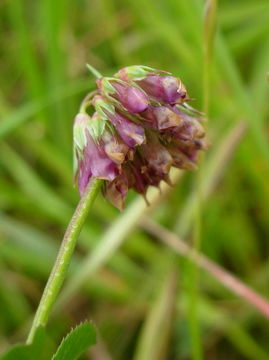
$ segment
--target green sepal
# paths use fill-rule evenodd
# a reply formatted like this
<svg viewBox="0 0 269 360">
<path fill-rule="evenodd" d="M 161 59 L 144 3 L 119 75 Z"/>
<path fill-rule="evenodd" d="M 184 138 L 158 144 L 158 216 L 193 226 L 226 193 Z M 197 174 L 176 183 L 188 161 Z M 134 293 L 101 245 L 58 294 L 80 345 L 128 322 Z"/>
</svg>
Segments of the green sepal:
<svg viewBox="0 0 269 360">
<path fill-rule="evenodd" d="M 103 89 L 105 93 L 112 94 L 113 94 L 117 91 L 116 90 L 111 84 L 109 78 L 104 77 L 101 81 L 102 81 L 102 89 Z"/>
<path fill-rule="evenodd" d="M 88 129 L 90 134 L 94 141 L 98 142 L 98 141 L 101 137 L 105 129 L 106 124 L 105 120 L 100 118 L 99 116 L 94 116 L 96 117 L 93 117 L 89 126 L 87 126 L 87 130 Z"/>
<path fill-rule="evenodd" d="M 169 73 L 146 66 L 140 65 L 134 65 L 132 66 L 126 67 L 123 69 L 130 81 L 131 80 L 143 80 L 147 75 L 152 74 L 156 74 L 160 75 L 165 74 L 169 74 Z M 120 72 L 119 72 L 115 74 L 115 77 L 120 77 Z"/>
<path fill-rule="evenodd" d="M 89 116 L 87 121 L 79 122 L 75 122 L 73 130 L 73 140 L 76 148 L 80 149 L 82 151 L 85 147 L 87 143 L 86 129 L 90 126 L 91 120 L 91 119 Z M 79 114 L 79 115 L 87 117 L 89 115 L 83 114 Z"/>
<path fill-rule="evenodd" d="M 73 173 L 76 177 L 79 162 L 83 159 L 83 152 L 87 144 L 87 131 L 89 136 L 90 135 L 95 142 L 98 142 L 102 135 L 105 130 L 106 124 L 107 122 L 95 113 L 92 118 L 87 114 L 81 113 L 76 116 L 82 116 L 74 123 L 73 134 Z"/>
<path fill-rule="evenodd" d="M 102 121 L 106 121 L 108 118 L 105 112 L 103 111 L 105 110 L 110 113 L 113 114 L 115 113 L 115 109 L 114 106 L 107 101 L 104 101 L 100 96 L 100 98 L 98 97 L 94 102 L 95 109 L 99 116 Z"/>
<path fill-rule="evenodd" d="M 140 67 L 144 69 L 144 72 L 145 70 L 148 74 L 150 73 L 162 75 L 160 74 L 170 74 L 172 73 L 162 70 L 155 69 L 147 66 L 142 65 L 144 66 L 142 66 Z"/>
<path fill-rule="evenodd" d="M 144 79 L 148 73 L 149 72 L 145 70 L 143 66 L 135 65 L 133 66 L 128 66 L 130 67 L 126 68 L 126 72 L 127 74 L 131 79 L 140 80 Z"/>
</svg>

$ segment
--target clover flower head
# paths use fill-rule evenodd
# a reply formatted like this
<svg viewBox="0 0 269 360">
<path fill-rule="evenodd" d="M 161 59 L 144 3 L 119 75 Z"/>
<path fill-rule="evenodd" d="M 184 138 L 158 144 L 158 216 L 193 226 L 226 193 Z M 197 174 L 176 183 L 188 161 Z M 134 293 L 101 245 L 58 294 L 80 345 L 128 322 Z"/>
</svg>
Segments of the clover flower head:
<svg viewBox="0 0 269 360">
<path fill-rule="evenodd" d="M 132 189 L 145 196 L 149 186 L 158 186 L 162 180 L 169 183 L 169 172 L 172 166 L 190 171 L 196 169 L 199 151 L 208 149 L 208 142 L 205 138 L 205 133 L 202 123 L 201 114 L 186 103 L 190 100 L 183 82 L 169 73 L 144 66 L 129 66 L 120 70 L 112 77 L 102 77 L 96 81 L 98 90 L 90 97 L 84 105 L 81 112 L 76 116 L 74 124 L 74 150 L 76 178 L 81 195 L 83 194 L 89 181 L 93 177 L 103 179 L 104 183 L 103 193 L 107 199 L 119 209 L 123 210 L 128 190 Z M 88 115 L 85 106 L 93 106 L 94 112 L 92 116 Z"/>
</svg>

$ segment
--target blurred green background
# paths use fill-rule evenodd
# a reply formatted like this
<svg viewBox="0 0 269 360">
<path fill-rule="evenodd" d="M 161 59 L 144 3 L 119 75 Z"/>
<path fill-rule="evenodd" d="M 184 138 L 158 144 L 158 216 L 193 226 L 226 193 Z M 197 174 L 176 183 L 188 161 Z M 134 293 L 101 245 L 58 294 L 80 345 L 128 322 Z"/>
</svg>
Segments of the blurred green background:
<svg viewBox="0 0 269 360">
<path fill-rule="evenodd" d="M 0 347 L 2 352 L 10 345 L 25 338 L 65 229 L 79 198 L 72 180 L 72 122 L 83 96 L 94 87 L 94 79 L 84 66 L 88 62 L 105 75 L 111 75 L 121 67 L 133 64 L 142 64 L 170 71 L 182 79 L 194 100 L 191 105 L 203 110 L 203 46 L 204 1 L 200 0 L 31 0 L 1 0 L 0 5 L 0 61 L 1 77 L 0 100 Z M 269 359 L 269 320 L 246 301 L 223 287 L 220 283 L 176 254 L 138 223 L 145 218 L 144 206 L 132 193 L 128 200 L 130 208 L 121 214 L 99 196 L 80 238 L 62 295 L 48 326 L 52 339 L 58 343 L 68 329 L 86 318 L 92 320 L 98 328 L 99 343 L 83 358 L 97 360 L 154 360 L 195 359 L 215 359 Z M 269 0 L 221 0 L 219 4 L 213 62 L 209 65 L 210 101 L 207 129 L 212 146 L 204 158 L 200 175 L 201 187 L 207 200 L 197 209 L 197 173 L 186 173 L 147 215 L 181 237 L 190 244 L 199 224 L 197 213 L 202 221 L 200 250 L 265 297 L 269 297 L 269 197 L 268 90 L 267 73 L 269 69 Z"/>
</svg>

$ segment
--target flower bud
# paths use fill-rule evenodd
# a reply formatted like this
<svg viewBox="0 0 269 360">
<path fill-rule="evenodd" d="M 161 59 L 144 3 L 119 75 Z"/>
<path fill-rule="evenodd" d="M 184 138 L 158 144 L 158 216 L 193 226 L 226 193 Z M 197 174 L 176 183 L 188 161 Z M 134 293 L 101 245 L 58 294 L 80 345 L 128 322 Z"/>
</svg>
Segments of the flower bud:
<svg viewBox="0 0 269 360">
<path fill-rule="evenodd" d="M 152 99 L 158 102 L 165 102 L 169 104 L 182 103 L 188 99 L 186 90 L 184 85 L 181 80 L 170 75 L 170 73 L 163 71 L 144 66 L 130 66 L 120 70 L 115 76 L 124 81 L 134 82 L 140 86 Z"/>
<path fill-rule="evenodd" d="M 129 147 L 124 143 L 114 134 L 106 130 L 103 134 L 102 139 L 102 143 L 105 151 L 109 158 L 115 162 L 117 164 L 122 164 L 125 160 L 126 156 L 129 151 Z"/>
<path fill-rule="evenodd" d="M 105 115 L 107 119 L 113 124 L 123 141 L 130 147 L 134 147 L 141 144 L 145 141 L 145 132 L 143 127 L 133 122 L 128 118 L 113 108 L 113 111 L 109 111 L 104 107 L 106 100 L 103 96 L 94 96 L 93 103 L 96 107 L 97 111 L 102 111 Z"/>
<path fill-rule="evenodd" d="M 119 169 L 117 164 L 106 153 L 102 143 L 101 138 L 98 139 L 91 135 L 99 133 L 95 128 L 94 132 L 93 130 L 96 125 L 96 122 L 99 122 L 97 114 L 94 115 L 93 120 L 88 114 L 78 114 L 75 119 L 74 128 L 74 154 L 76 158 L 77 169 L 76 170 L 78 178 L 78 183 L 81 195 L 83 193 L 89 181 L 92 176 L 111 181 L 119 174 Z M 103 134 L 105 130 L 103 128 L 102 133 Z"/>
<path fill-rule="evenodd" d="M 109 120 L 110 118 L 110 120 L 117 130 L 119 134 L 125 143 L 132 148 L 138 145 L 141 145 L 145 140 L 145 133 L 144 128 L 134 123 L 126 117 L 121 114 L 117 112 L 113 115 L 110 115 Z"/>
<path fill-rule="evenodd" d="M 180 147 L 173 146 L 169 146 L 168 149 L 173 159 L 173 166 L 174 166 L 181 169 L 190 170 L 195 170 L 197 169 L 197 165 L 195 164 L 197 153 L 197 151 L 193 152 L 190 156 L 188 156 L 182 151 Z"/>
<path fill-rule="evenodd" d="M 87 142 L 86 146 L 84 150 L 83 157 L 79 162 L 78 179 L 79 188 L 81 194 L 83 193 L 91 176 L 102 179 L 106 180 L 111 181 L 116 178 L 119 173 L 119 169 L 117 164 L 109 158 L 105 151 L 101 145 L 95 143 L 90 134 L 87 134 Z"/>
<path fill-rule="evenodd" d="M 177 113 L 183 120 L 183 126 L 182 126 L 178 128 L 176 127 L 171 130 L 173 134 L 174 139 L 188 140 L 199 139 L 203 138 L 205 135 L 205 131 L 203 127 L 198 119 L 192 116 L 186 114 L 180 110 L 175 106 L 173 106 L 173 111 Z"/>
<path fill-rule="evenodd" d="M 82 113 L 78 113 L 75 118 L 74 123 L 73 130 L 73 134 L 74 146 L 81 151 L 85 148 L 87 142 L 86 129 L 90 130 L 89 129 L 90 127 L 90 123 L 91 119 L 89 115 Z"/>
<path fill-rule="evenodd" d="M 141 80 L 146 77 L 147 74 L 148 76 L 148 71 L 147 71 L 142 67 L 144 66 L 128 66 L 130 67 L 126 67 L 119 70 L 119 72 L 114 75 L 114 76 L 119 78 L 124 81 L 131 81 L 135 79 L 136 80 Z"/>
<path fill-rule="evenodd" d="M 164 102 L 170 104 L 183 103 L 187 98 L 187 93 L 185 87 L 181 81 L 181 80 L 172 76 L 148 75 L 142 80 L 136 81 L 137 84 L 153 99 L 158 102 Z"/>
<path fill-rule="evenodd" d="M 97 80 L 97 85 L 101 92 L 105 95 L 110 96 L 119 102 L 122 107 L 128 112 L 133 113 L 131 114 L 139 113 L 143 111 L 147 108 L 149 104 L 149 100 L 147 95 L 140 89 L 138 87 L 132 86 L 128 83 L 118 79 L 110 78 L 102 78 Z"/>
<path fill-rule="evenodd" d="M 107 182 L 105 185 L 104 190 L 104 194 L 107 200 L 109 201 L 116 207 L 120 210 L 124 210 L 125 201 L 128 191 L 129 188 L 128 181 L 126 174 L 127 173 L 123 171 L 120 175 L 111 182 Z"/>
<path fill-rule="evenodd" d="M 132 163 L 129 164 L 128 175 L 129 184 L 129 188 L 133 189 L 138 193 L 143 195 L 146 194 L 149 184 L 145 176 L 144 175 L 147 169 L 145 163 L 142 158 L 138 155 L 136 154 Z"/>
<path fill-rule="evenodd" d="M 181 116 L 175 112 L 174 113 L 173 109 L 167 106 L 156 106 L 150 105 L 147 110 L 142 113 L 141 115 L 143 118 L 151 128 L 161 130 L 167 129 L 173 127 L 178 127 L 182 125 L 183 124 L 183 120 Z"/>
<path fill-rule="evenodd" d="M 134 66 L 130 66 L 120 69 L 114 76 L 124 81 L 132 81 L 143 80 L 147 75 L 154 74 L 160 75 L 169 74 L 171 74 L 167 72 L 162 70 L 158 70 L 147 66 L 139 65 L 132 65 Z"/>
<path fill-rule="evenodd" d="M 150 135 L 147 139 L 147 143 L 140 146 L 139 152 L 141 156 L 145 161 L 147 167 L 155 170 L 156 173 L 161 174 L 168 174 L 172 164 L 172 158 L 167 149 L 160 143 L 158 138 L 154 135 Z"/>
</svg>

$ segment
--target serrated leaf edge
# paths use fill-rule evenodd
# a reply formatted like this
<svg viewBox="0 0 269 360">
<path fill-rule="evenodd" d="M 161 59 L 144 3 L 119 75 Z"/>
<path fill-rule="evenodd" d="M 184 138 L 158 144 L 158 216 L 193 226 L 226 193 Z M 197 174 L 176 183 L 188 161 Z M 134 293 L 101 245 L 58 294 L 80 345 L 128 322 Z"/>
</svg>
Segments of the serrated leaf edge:
<svg viewBox="0 0 269 360">
<path fill-rule="evenodd" d="M 71 333 L 75 331 L 76 329 L 85 324 L 89 324 L 92 325 L 95 331 L 95 336 L 97 333 L 97 329 L 94 323 L 90 321 L 86 320 L 79 323 L 79 324 L 74 327 L 71 327 L 70 331 L 62 338 L 62 340 L 59 345 L 55 353 L 51 359 L 51 360 L 55 360 L 57 354 L 59 350 L 63 343 Z M 96 335 L 95 337 L 95 344 L 96 342 Z"/>
</svg>

